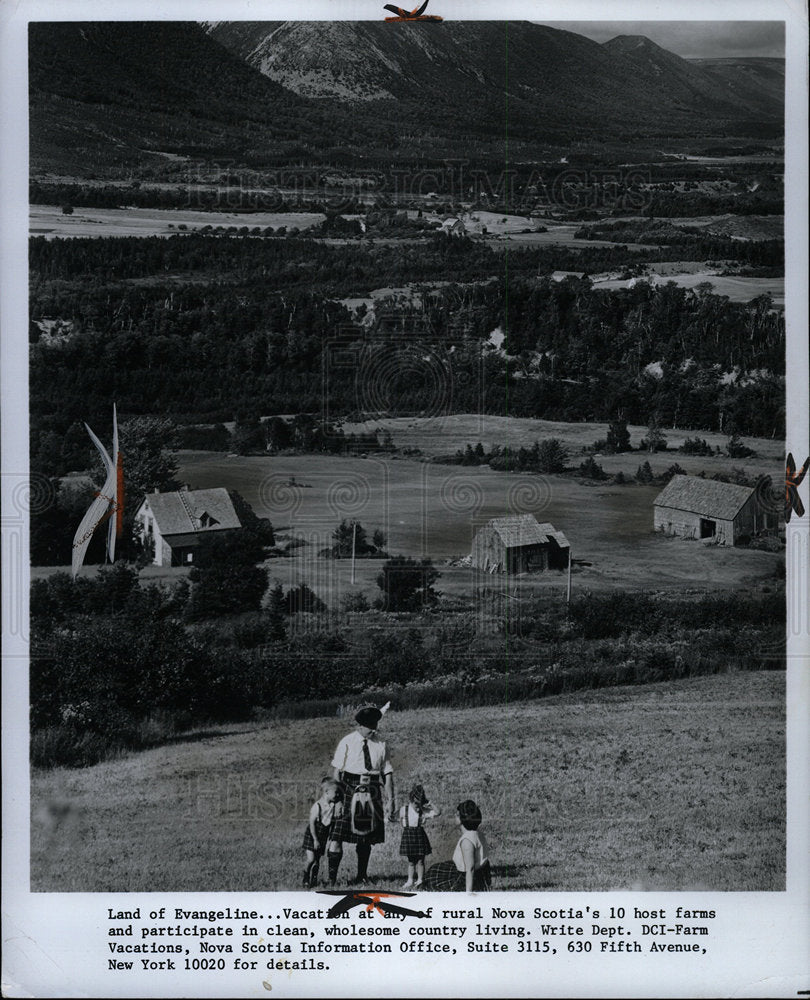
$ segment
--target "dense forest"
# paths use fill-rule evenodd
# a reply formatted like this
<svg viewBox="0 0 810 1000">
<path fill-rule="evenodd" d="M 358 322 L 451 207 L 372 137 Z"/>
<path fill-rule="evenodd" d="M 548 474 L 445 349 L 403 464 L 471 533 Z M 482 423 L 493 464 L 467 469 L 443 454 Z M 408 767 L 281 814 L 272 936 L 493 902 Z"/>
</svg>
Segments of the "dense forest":
<svg viewBox="0 0 810 1000">
<path fill-rule="evenodd" d="M 169 239 L 32 240 L 30 385 L 33 468 L 51 476 L 69 471 L 70 440 L 83 437 L 80 421 L 107 418 L 114 399 L 123 415 L 161 414 L 187 424 L 322 410 L 324 377 L 328 377 L 330 418 L 357 412 L 359 382 L 382 363 L 392 373 L 387 390 L 400 414 L 430 411 L 435 404 L 431 380 L 415 378 L 409 360 L 416 345 L 429 344 L 452 373 L 452 409 L 575 421 L 623 419 L 645 424 L 654 411 L 663 425 L 765 436 L 784 433 L 784 322 L 765 295 L 743 305 L 713 294 L 707 285 L 690 291 L 672 284 L 655 287 L 641 280 L 628 289 L 610 291 L 593 286 L 587 277 L 551 280 L 551 266 L 639 259 L 621 248 L 593 248 L 582 253 L 547 247 L 499 253 L 480 242 L 439 238 L 401 246 L 329 245 L 315 241 L 188 236 Z M 408 283 L 423 284 L 422 302 L 396 307 L 414 320 L 382 335 L 338 299 Z M 353 367 L 333 365 L 333 345 L 353 346 L 362 361 Z M 500 350 L 488 342 L 496 327 L 505 334 Z M 381 301 L 377 310 L 391 309 L 393 301 Z M 427 287 L 440 274 L 446 284 Z"/>
</svg>

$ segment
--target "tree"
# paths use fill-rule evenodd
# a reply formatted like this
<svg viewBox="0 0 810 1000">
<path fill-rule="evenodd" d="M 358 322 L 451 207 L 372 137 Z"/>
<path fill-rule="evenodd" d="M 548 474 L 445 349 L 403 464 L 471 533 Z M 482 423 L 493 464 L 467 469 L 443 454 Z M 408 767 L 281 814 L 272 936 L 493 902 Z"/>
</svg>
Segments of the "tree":
<svg viewBox="0 0 810 1000">
<path fill-rule="evenodd" d="M 290 447 L 292 442 L 292 435 L 289 423 L 279 416 L 274 416 L 263 422 L 263 427 L 268 451 L 273 452 L 281 451 Z"/>
<path fill-rule="evenodd" d="M 267 605 L 270 624 L 269 632 L 272 639 L 283 640 L 286 636 L 286 628 L 284 619 L 286 612 L 286 604 L 282 585 L 278 579 L 270 590 Z"/>
<path fill-rule="evenodd" d="M 274 532 L 270 520 L 266 518 L 259 518 L 254 512 L 252 507 L 238 491 L 229 488 L 228 492 L 241 525 L 256 535 L 263 546 L 273 546 L 275 542 Z"/>
<path fill-rule="evenodd" d="M 537 449 L 537 463 L 538 471 L 545 473 L 556 473 L 564 471 L 568 453 L 562 442 L 555 438 L 551 438 L 540 443 Z"/>
<path fill-rule="evenodd" d="M 268 582 L 266 571 L 255 564 L 263 558 L 263 546 L 255 534 L 245 529 L 238 529 L 202 535 L 195 553 L 195 563 L 188 576 L 193 585 L 186 613 L 192 619 L 259 609 Z"/>
<path fill-rule="evenodd" d="M 632 450 L 629 433 L 626 420 L 616 420 L 609 425 L 606 437 L 605 451 L 609 454 L 615 454 Z"/>
<path fill-rule="evenodd" d="M 648 461 L 646 461 L 637 468 L 636 477 L 637 481 L 644 483 L 652 482 L 654 477 L 651 467 Z"/>
<path fill-rule="evenodd" d="M 375 580 L 382 593 L 374 605 L 387 611 L 406 611 L 415 610 L 435 602 L 439 595 L 433 589 L 433 585 L 441 575 L 428 558 L 418 562 L 410 557 L 397 556 L 388 560 Z"/>
<path fill-rule="evenodd" d="M 237 416 L 232 434 L 231 446 L 236 453 L 242 455 L 264 450 L 265 446 L 264 433 L 258 415 Z"/>
<path fill-rule="evenodd" d="M 375 549 L 379 552 L 384 551 L 387 544 L 387 535 L 380 529 L 375 529 L 372 538 L 372 542 Z"/>
<path fill-rule="evenodd" d="M 174 478 L 178 468 L 176 456 L 172 449 L 176 427 L 171 419 L 139 416 L 121 423 L 119 430 L 121 452 L 123 459 L 125 491 L 129 508 L 133 513 L 144 495 L 157 489 L 161 492 L 178 490 L 180 483 Z"/>
<path fill-rule="evenodd" d="M 658 420 L 658 415 L 654 413 L 649 419 L 647 435 L 646 439 L 642 443 L 642 447 L 646 447 L 647 451 L 651 453 L 661 451 L 665 451 L 667 447 L 666 442 L 666 436 L 661 429 Z"/>
<path fill-rule="evenodd" d="M 332 535 L 333 540 L 332 553 L 335 558 L 351 558 L 354 542 L 354 550 L 357 556 L 368 553 L 370 547 L 368 542 L 366 529 L 358 522 L 343 519 L 340 524 L 333 530 Z"/>
</svg>

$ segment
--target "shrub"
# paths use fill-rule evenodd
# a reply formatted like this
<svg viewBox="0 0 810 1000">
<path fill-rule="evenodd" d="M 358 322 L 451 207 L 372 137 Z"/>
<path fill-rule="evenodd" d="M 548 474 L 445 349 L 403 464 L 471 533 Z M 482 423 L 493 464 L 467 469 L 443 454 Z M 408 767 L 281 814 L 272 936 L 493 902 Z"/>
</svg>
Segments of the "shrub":
<svg viewBox="0 0 810 1000">
<path fill-rule="evenodd" d="M 688 438 L 684 441 L 679 450 L 683 453 L 689 455 L 695 455 L 704 456 L 713 454 L 713 449 L 705 440 L 698 437 L 693 438 Z"/>
<path fill-rule="evenodd" d="M 370 610 L 371 604 L 363 592 L 347 594 L 341 599 L 341 609 L 346 612 L 365 612 Z"/>
<path fill-rule="evenodd" d="M 439 595 L 433 589 L 433 585 L 440 576 L 439 571 L 435 569 L 430 559 L 424 559 L 419 562 L 409 557 L 397 556 L 387 561 L 375 580 L 383 595 L 375 602 L 375 606 L 387 611 L 412 611 L 435 602 Z"/>
<path fill-rule="evenodd" d="M 636 480 L 643 483 L 649 483 L 653 481 L 654 477 L 652 470 L 648 461 L 646 461 L 639 466 L 635 475 Z"/>
<path fill-rule="evenodd" d="M 289 616 L 300 612 L 313 613 L 322 613 L 328 610 L 326 605 L 306 584 L 302 583 L 295 587 L 290 589 L 285 596 L 286 610 Z"/>
<path fill-rule="evenodd" d="M 741 440 L 738 434 L 734 433 L 729 439 L 726 449 L 727 453 L 730 458 L 746 458 L 755 456 L 756 452 L 752 449 L 746 446 Z"/>
<path fill-rule="evenodd" d="M 679 464 L 675 463 L 662 473 L 660 478 L 664 482 L 669 482 L 675 475 L 685 475 L 686 471 Z"/>
<path fill-rule="evenodd" d="M 579 466 L 579 474 L 588 478 L 596 480 L 603 480 L 608 478 L 601 465 L 599 465 L 591 455 Z"/>
</svg>

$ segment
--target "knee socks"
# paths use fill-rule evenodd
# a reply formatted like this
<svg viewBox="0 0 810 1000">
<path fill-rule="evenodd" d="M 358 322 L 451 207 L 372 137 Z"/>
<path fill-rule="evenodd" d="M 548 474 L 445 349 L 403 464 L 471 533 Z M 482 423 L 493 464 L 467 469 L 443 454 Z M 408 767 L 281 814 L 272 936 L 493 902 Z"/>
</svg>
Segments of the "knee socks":
<svg viewBox="0 0 810 1000">
<path fill-rule="evenodd" d="M 329 884 L 333 885 L 336 883 L 338 871 L 342 856 L 342 852 L 334 852 L 330 851 L 327 854 Z"/>
<path fill-rule="evenodd" d="M 305 887 L 309 888 L 313 888 L 317 886 L 317 880 L 318 878 L 320 859 L 316 858 L 307 865 L 305 876 Z"/>
<path fill-rule="evenodd" d="M 357 852 L 357 877 L 358 881 L 366 879 L 367 875 L 368 864 L 371 852 L 371 845 L 365 844 L 357 844 L 356 850 Z"/>
</svg>

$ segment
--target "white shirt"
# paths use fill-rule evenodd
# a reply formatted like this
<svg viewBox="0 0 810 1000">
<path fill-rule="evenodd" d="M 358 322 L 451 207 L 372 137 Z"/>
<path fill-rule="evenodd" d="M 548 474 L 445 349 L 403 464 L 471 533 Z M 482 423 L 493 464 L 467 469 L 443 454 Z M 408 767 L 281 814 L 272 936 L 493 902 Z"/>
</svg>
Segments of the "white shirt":
<svg viewBox="0 0 810 1000">
<path fill-rule="evenodd" d="M 386 744 L 375 733 L 368 737 L 367 742 L 372 766 L 370 770 L 366 768 L 363 752 L 363 744 L 364 738 L 356 729 L 341 739 L 336 748 L 332 761 L 331 766 L 339 770 L 361 775 L 369 773 L 386 775 L 393 772 L 393 767 L 388 757 Z"/>
<path fill-rule="evenodd" d="M 455 866 L 458 871 L 466 871 L 462 850 L 462 843 L 466 841 L 472 845 L 474 850 L 474 869 L 478 869 L 488 859 L 488 847 L 484 835 L 472 830 L 464 830 L 461 835 L 455 849 L 453 859 Z"/>
<path fill-rule="evenodd" d="M 416 827 L 420 825 L 420 815 L 412 804 L 409 802 L 400 808 L 400 821 L 402 826 Z M 435 817 L 438 813 L 428 802 L 425 808 L 421 814 L 421 820 L 428 818 Z"/>
</svg>

